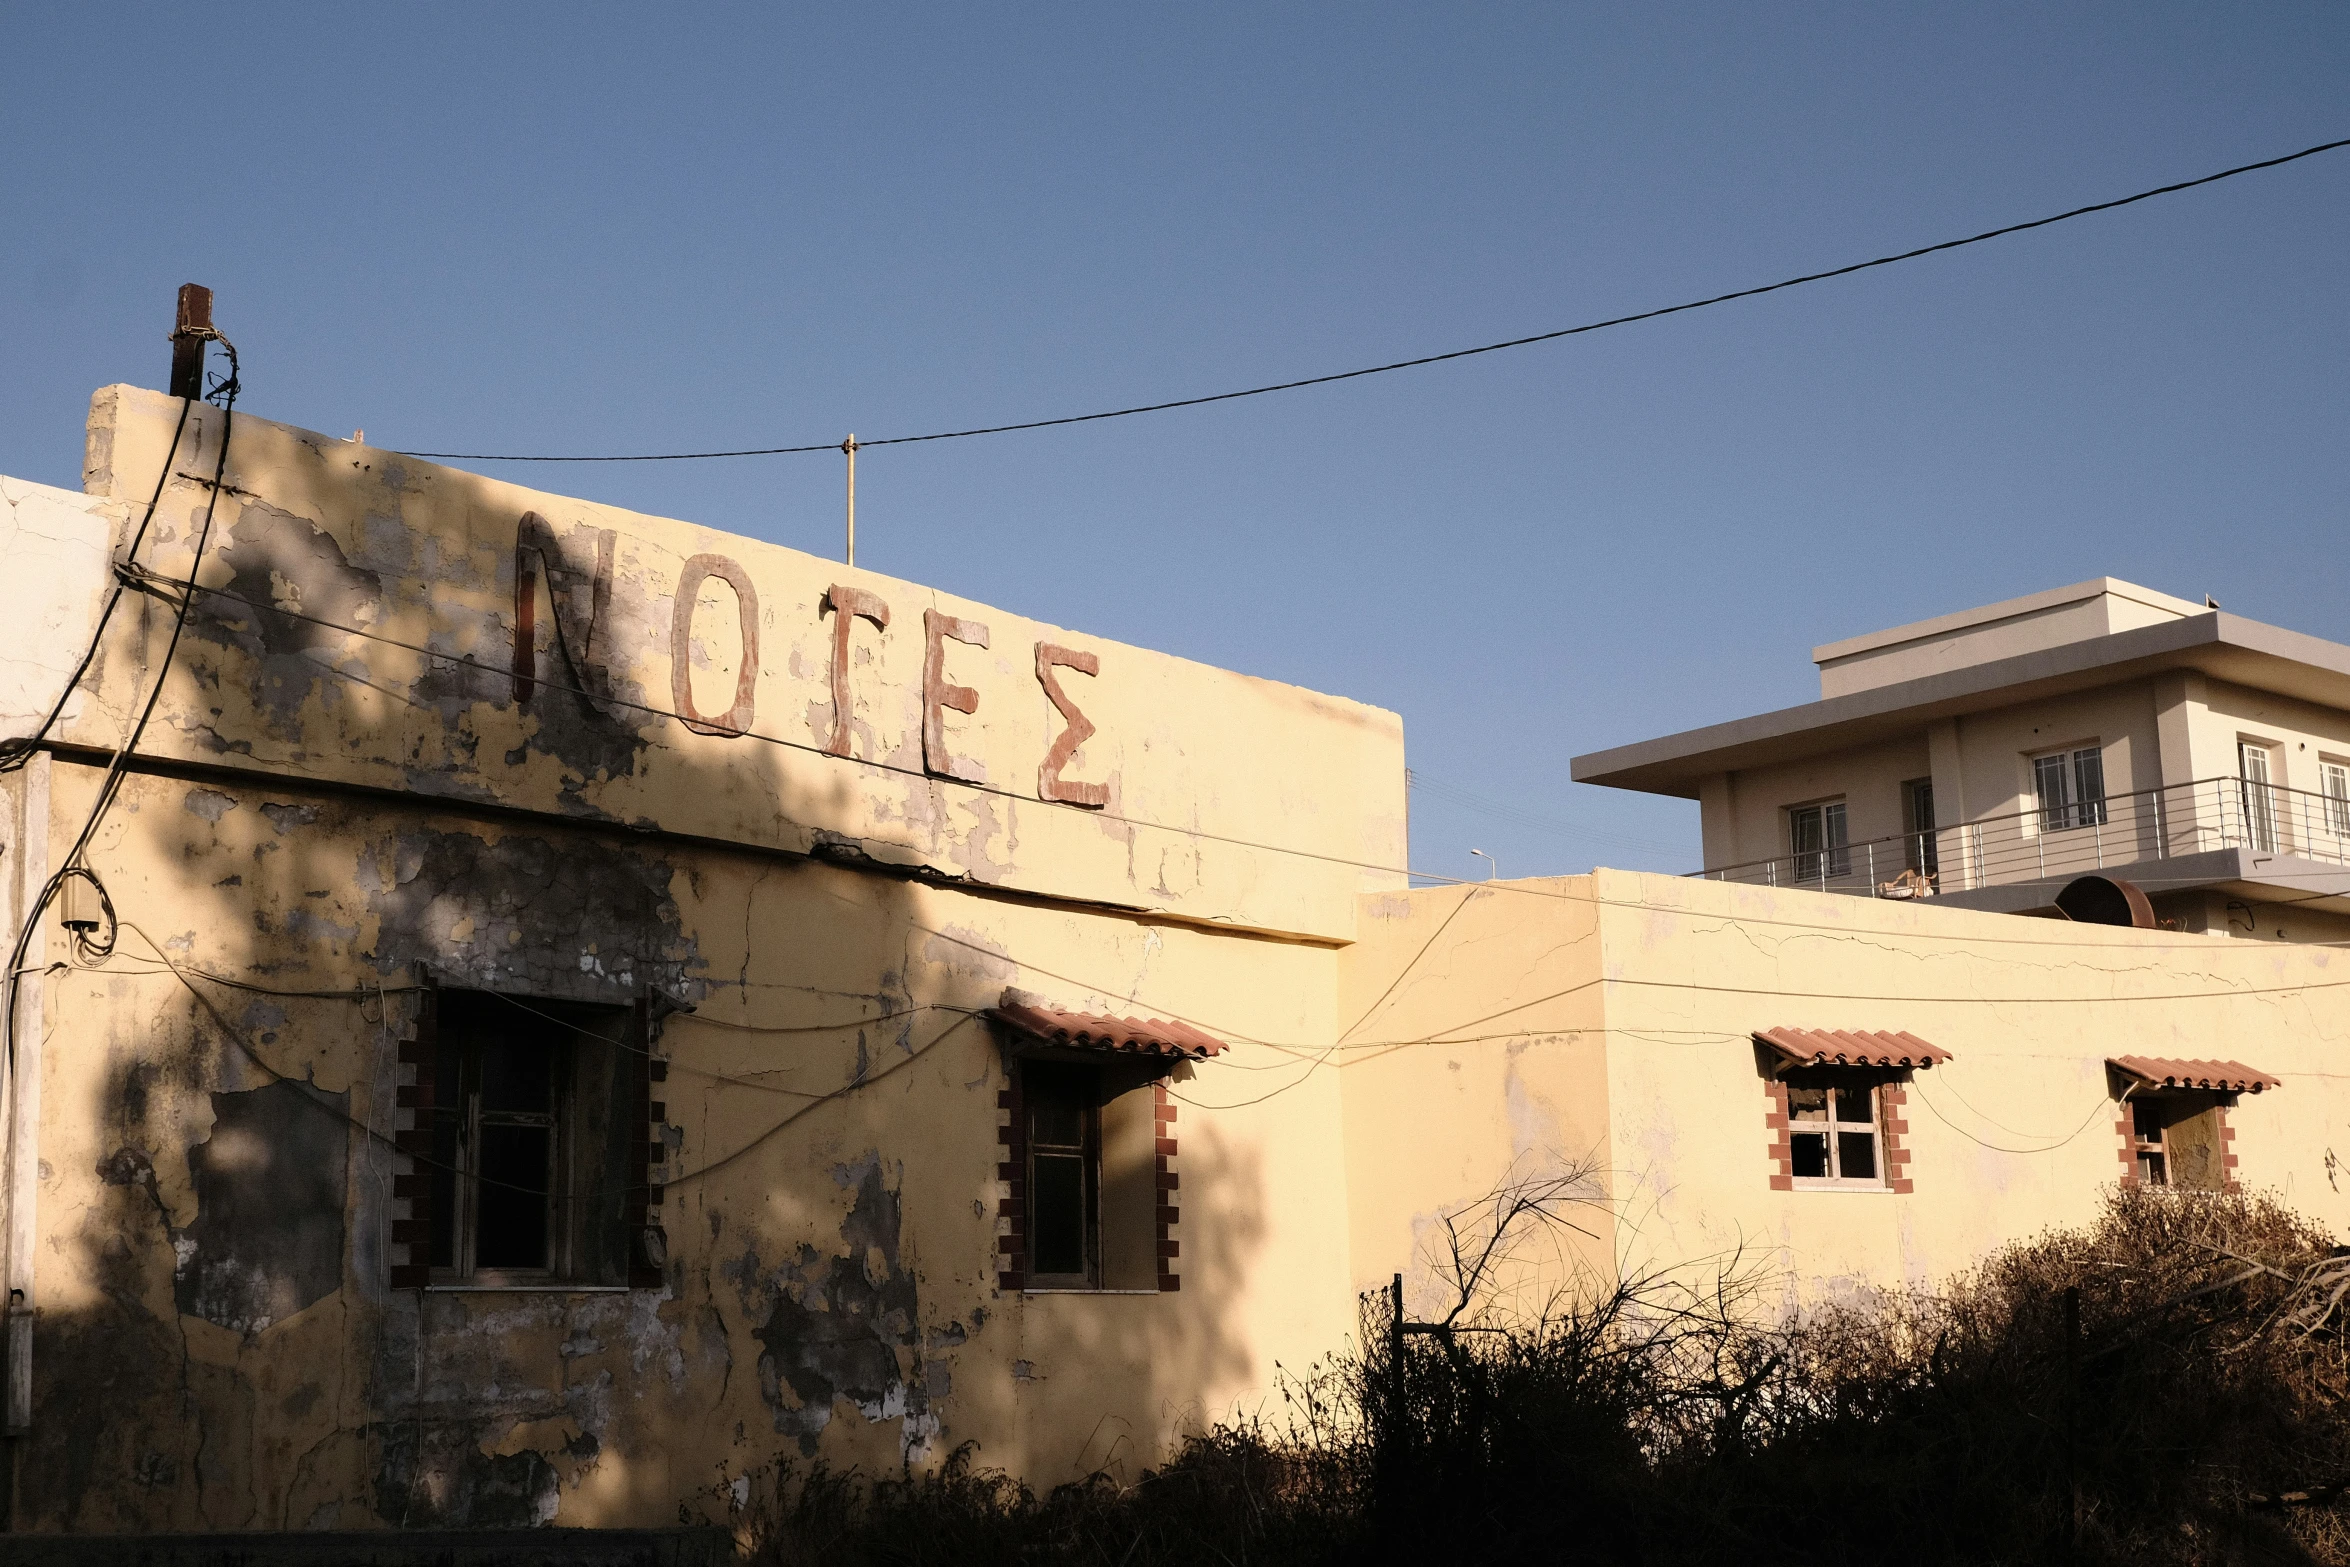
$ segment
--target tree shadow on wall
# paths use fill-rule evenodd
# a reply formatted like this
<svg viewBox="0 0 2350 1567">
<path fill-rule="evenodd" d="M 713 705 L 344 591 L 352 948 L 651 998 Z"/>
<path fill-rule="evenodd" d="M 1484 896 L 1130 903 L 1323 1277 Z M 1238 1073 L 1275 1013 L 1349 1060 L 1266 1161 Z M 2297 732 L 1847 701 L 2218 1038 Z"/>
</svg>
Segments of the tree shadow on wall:
<svg viewBox="0 0 2350 1567">
<path fill-rule="evenodd" d="M 110 961 L 54 977 L 43 1138 L 43 1308 L 34 1344 L 34 1440 L 17 1444 L 16 1526 L 71 1531 L 659 1523 L 783 1449 L 873 1466 L 930 1461 L 973 1437 L 1021 1467 L 1125 1462 L 1169 1428 L 1166 1411 L 1262 1377 L 1250 1342 L 1219 1304 L 1241 1297 L 1261 1243 L 1262 1173 L 1244 1147 L 1205 1135 L 1186 1198 L 1221 1231 L 1186 1243 L 1181 1294 L 1065 1304 L 1041 1348 L 1035 1301 L 998 1288 L 1001 1044 L 980 1019 L 1012 976 L 1078 1010 L 1126 991 L 1152 927 L 1104 915 L 1067 956 L 1068 916 L 1016 898 L 924 885 L 873 861 L 843 832 L 853 764 L 808 756 L 780 769 L 783 818 L 818 829 L 824 855 L 797 857 L 666 838 L 614 819 L 595 802 L 649 776 L 670 794 L 736 798 L 749 742 L 613 706 L 644 693 L 547 678 L 518 713 L 512 676 L 324 632 L 305 619 L 197 600 L 160 719 L 232 755 L 356 756 L 401 769 L 407 795 L 324 784 L 290 761 L 265 781 L 203 766 L 132 772 L 89 855 L 119 915 Z M 404 1187 L 400 1133 L 416 1122 L 419 978 L 548 1011 L 667 998 L 650 1152 L 659 1180 L 659 1288 L 399 1289 L 390 1282 L 427 1215 Z M 431 575 L 376 536 L 364 558 L 302 519 L 254 501 L 230 531 L 221 580 L 291 584 L 284 597 L 382 627 L 423 615 Z M 501 768 L 557 770 L 562 782 L 530 813 L 489 799 Z M 58 831 L 78 829 L 100 774 L 64 762 L 53 773 Z M 1024 967 L 1039 951 L 1092 988 Z M 554 668 L 559 605 L 539 665 Z"/>
</svg>

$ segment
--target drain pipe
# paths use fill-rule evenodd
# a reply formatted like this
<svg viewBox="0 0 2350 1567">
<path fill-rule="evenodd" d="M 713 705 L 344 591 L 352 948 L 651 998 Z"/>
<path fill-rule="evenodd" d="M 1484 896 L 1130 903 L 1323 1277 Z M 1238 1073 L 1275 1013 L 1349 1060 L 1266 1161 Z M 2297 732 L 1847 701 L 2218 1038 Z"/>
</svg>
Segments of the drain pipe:
<svg viewBox="0 0 2350 1567">
<path fill-rule="evenodd" d="M 45 1005 L 46 929 L 37 927 L 30 936 L 15 993 L 14 1050 L 6 1075 L 5 1248 L 5 1391 L 0 1403 L 0 1425 L 9 1439 L 20 1439 L 31 1430 L 33 1338 L 37 1304 L 35 1289 L 36 1209 L 39 1174 L 39 1123 Z M 39 752 L 21 769 L 13 806 L 6 883 L 10 938 L 32 912 L 48 876 L 51 757 Z"/>
</svg>

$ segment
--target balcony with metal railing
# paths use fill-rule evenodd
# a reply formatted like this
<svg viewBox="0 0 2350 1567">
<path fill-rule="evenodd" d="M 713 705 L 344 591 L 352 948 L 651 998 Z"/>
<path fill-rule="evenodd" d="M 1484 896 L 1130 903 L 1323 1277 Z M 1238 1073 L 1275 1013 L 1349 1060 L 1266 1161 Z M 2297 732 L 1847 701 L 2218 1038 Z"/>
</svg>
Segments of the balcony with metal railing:
<svg viewBox="0 0 2350 1567">
<path fill-rule="evenodd" d="M 2150 883 L 2149 892 L 2278 879 L 2311 896 L 2350 895 L 2350 798 L 2220 776 L 1999 816 L 1932 830 L 1821 848 L 1692 873 L 1705 879 L 1889 898 L 1953 897 L 1973 906 L 2021 909 L 2051 900 L 2037 895 L 2085 874 L 2105 873 Z M 2016 896 L 1972 896 L 2011 888 Z"/>
</svg>

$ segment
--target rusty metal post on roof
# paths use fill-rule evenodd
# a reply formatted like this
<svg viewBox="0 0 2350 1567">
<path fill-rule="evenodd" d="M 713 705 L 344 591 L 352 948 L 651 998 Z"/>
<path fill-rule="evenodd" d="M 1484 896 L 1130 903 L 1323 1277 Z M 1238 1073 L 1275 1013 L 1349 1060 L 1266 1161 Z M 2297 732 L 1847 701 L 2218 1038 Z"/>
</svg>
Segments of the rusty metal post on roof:
<svg viewBox="0 0 2350 1567">
<path fill-rule="evenodd" d="M 853 567 L 855 563 L 855 454 L 859 445 L 852 432 L 841 445 L 846 458 L 846 564 Z"/>
<path fill-rule="evenodd" d="M 202 396 L 202 373 L 206 343 L 212 330 L 213 292 L 206 286 L 190 283 L 181 285 L 178 294 L 175 328 L 171 335 L 172 353 L 169 395 L 194 400 Z"/>
</svg>

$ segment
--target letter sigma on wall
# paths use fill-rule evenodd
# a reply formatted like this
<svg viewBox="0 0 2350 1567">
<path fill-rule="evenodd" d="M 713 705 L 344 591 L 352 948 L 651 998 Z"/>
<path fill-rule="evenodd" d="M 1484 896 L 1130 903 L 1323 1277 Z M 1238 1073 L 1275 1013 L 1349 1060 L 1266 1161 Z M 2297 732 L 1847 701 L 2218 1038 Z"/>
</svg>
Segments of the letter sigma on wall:
<svg viewBox="0 0 2350 1567">
<path fill-rule="evenodd" d="M 703 553 L 690 557 L 684 564 L 674 598 L 671 642 L 673 707 L 688 729 L 698 734 L 736 738 L 748 733 L 754 723 L 756 686 L 760 664 L 757 593 L 744 567 L 724 555 Z M 729 584 L 737 603 L 739 651 L 734 699 L 727 713 L 714 719 L 701 714 L 694 704 L 691 676 L 692 625 L 702 583 L 713 576 Z"/>
<path fill-rule="evenodd" d="M 1038 681 L 1067 726 L 1050 748 L 1039 769 L 1038 792 L 1040 799 L 1095 808 L 1107 807 L 1110 784 L 1063 780 L 1061 774 L 1080 746 L 1097 732 L 1096 727 L 1066 695 L 1053 671 L 1063 667 L 1088 676 L 1099 676 L 1099 657 L 1094 653 L 1069 649 L 1040 641 L 1035 647 L 1035 665 Z"/>
</svg>

